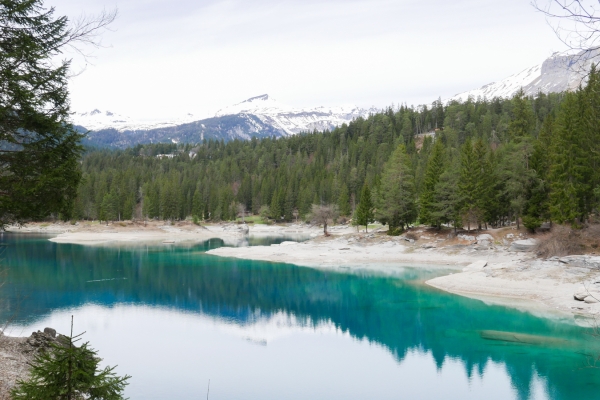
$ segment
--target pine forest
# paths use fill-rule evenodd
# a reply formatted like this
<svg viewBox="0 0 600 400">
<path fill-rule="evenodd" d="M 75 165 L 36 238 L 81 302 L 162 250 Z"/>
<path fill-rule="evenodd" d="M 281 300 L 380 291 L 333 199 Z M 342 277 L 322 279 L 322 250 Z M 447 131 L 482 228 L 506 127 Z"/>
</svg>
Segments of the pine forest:
<svg viewBox="0 0 600 400">
<path fill-rule="evenodd" d="M 341 217 L 361 225 L 376 220 L 389 226 L 390 234 L 416 223 L 469 228 L 496 227 L 511 223 L 522 224 L 533 230 L 548 221 L 578 225 L 588 219 L 600 202 L 600 90 L 600 74 L 593 68 L 586 85 L 574 92 L 528 97 L 519 92 L 510 99 L 472 99 L 444 104 L 439 100 L 428 107 L 393 107 L 326 132 L 315 132 L 277 139 L 268 138 L 245 141 L 206 141 L 196 144 L 167 144 L 141 145 L 124 150 L 88 149 L 82 160 L 83 178 L 72 215 L 63 218 L 114 220 L 144 219 L 229 221 L 250 213 L 272 222 L 308 220 L 313 204 L 337 205 Z"/>
</svg>

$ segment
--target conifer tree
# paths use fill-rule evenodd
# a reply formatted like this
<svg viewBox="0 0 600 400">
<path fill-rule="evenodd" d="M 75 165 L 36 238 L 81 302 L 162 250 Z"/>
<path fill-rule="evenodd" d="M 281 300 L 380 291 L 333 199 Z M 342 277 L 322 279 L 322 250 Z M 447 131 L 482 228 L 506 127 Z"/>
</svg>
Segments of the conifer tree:
<svg viewBox="0 0 600 400">
<path fill-rule="evenodd" d="M 282 215 L 282 211 L 280 205 L 280 195 L 278 190 L 277 190 L 273 192 L 273 195 L 271 200 L 270 211 L 270 216 L 275 222 L 279 222 L 280 219 Z"/>
<path fill-rule="evenodd" d="M 584 150 L 578 144 L 582 130 L 581 125 L 582 121 L 581 116 L 582 91 L 575 93 L 568 93 L 562 106 L 557 119 L 557 131 L 555 143 L 552 147 L 551 164 L 549 177 L 551 190 L 549 198 L 551 218 L 559 223 L 568 222 L 574 222 L 580 215 L 580 200 L 582 171 L 585 161 Z"/>
<path fill-rule="evenodd" d="M 410 159 L 406 153 L 406 149 L 404 145 L 400 145 L 392 154 L 385 165 L 381 178 L 381 182 L 376 200 L 377 208 L 377 217 L 381 222 L 385 221 L 389 226 L 389 232 L 393 233 L 396 228 L 404 229 L 404 226 L 414 222 L 417 216 L 417 210 L 415 198 L 415 194 L 414 175 L 411 166 Z"/>
<path fill-rule="evenodd" d="M 509 125 L 508 130 L 510 138 L 518 142 L 519 141 L 530 134 L 533 127 L 533 114 L 530 103 L 526 98 L 522 87 L 513 97 L 511 102 L 512 104 L 512 118 Z"/>
<path fill-rule="evenodd" d="M 340 194 L 338 201 L 338 205 L 341 215 L 346 216 L 350 216 L 352 211 L 351 208 L 350 202 L 350 198 L 348 193 L 348 189 L 346 185 L 343 185 L 341 189 Z"/>
<path fill-rule="evenodd" d="M 62 399 L 66 400 L 89 399 L 118 400 L 123 399 L 123 391 L 130 376 L 118 377 L 113 370 L 117 367 L 108 367 L 100 369 L 99 364 L 101 360 L 97 355 L 97 351 L 90 348 L 88 342 L 75 346 L 82 334 L 73 336 L 71 323 L 71 336 L 59 336 L 56 343 L 51 343 L 50 350 L 38 352 L 34 360 L 30 371 L 31 377 L 28 381 L 19 380 L 16 385 L 11 391 L 12 400 L 51 400 Z"/>
<path fill-rule="evenodd" d="M 435 187 L 434 196 L 432 204 L 432 210 L 431 214 L 433 218 L 439 221 L 439 223 L 452 223 L 455 229 L 461 225 L 460 214 L 461 201 L 458 186 L 460 168 L 458 163 L 451 163 L 441 175 Z"/>
<path fill-rule="evenodd" d="M 7 0 L 0 3 L 0 114 L 0 226 L 16 222 L 47 217 L 50 213 L 60 213 L 66 219 L 71 213 L 81 175 L 79 159 L 83 150 L 80 144 L 81 136 L 70 123 L 68 80 L 70 60 L 58 61 L 65 47 L 84 42 L 94 44 L 93 36 L 115 18 L 107 14 L 96 20 L 87 20 L 78 26 L 70 28 L 68 19 L 64 16 L 56 17 L 53 8 L 45 9 L 42 0 Z"/>
<path fill-rule="evenodd" d="M 482 217 L 482 211 L 479 207 L 479 200 L 478 196 L 481 191 L 481 163 L 475 152 L 471 141 L 468 138 L 461 148 L 460 159 L 460 167 L 458 189 L 459 189 L 461 220 L 467 224 L 469 231 L 472 224 L 476 224 L 480 222 Z"/>
<path fill-rule="evenodd" d="M 444 168 L 444 146 L 441 138 L 437 138 L 433 146 L 432 152 L 428 160 L 424 178 L 423 187 L 419 201 L 420 205 L 419 219 L 421 223 L 435 225 L 439 227 L 441 223 L 439 219 L 432 215 L 434 208 L 433 204 L 435 195 L 435 189 Z"/>
<path fill-rule="evenodd" d="M 364 225 L 367 233 L 368 231 L 368 224 L 374 221 L 374 216 L 373 203 L 370 190 L 368 185 L 366 182 L 362 190 L 359 203 L 357 208 L 355 212 L 355 223 L 358 227 Z"/>
<path fill-rule="evenodd" d="M 526 215 L 527 222 L 526 225 L 530 229 L 542 224 L 541 221 L 550 219 L 548 198 L 550 189 L 548 179 L 550 164 L 550 154 L 553 140 L 554 122 L 554 116 L 551 114 L 545 118 L 538 136 L 533 145 L 533 151 L 530 162 L 531 169 L 535 171 L 535 176 L 527 196 Z"/>
</svg>

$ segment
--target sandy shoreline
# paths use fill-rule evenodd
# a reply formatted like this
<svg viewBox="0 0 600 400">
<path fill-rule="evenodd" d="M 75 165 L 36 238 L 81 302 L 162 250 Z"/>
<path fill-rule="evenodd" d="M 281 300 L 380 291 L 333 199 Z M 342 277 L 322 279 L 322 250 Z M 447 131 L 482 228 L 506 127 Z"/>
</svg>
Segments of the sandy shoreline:
<svg viewBox="0 0 600 400">
<path fill-rule="evenodd" d="M 426 282 L 433 287 L 460 295 L 481 299 L 487 302 L 567 315 L 591 316 L 600 315 L 600 303 L 588 303 L 574 299 L 573 294 L 581 290 L 582 283 L 587 282 L 587 289 L 598 290 L 600 300 L 600 269 L 575 260 L 539 260 L 532 253 L 510 251 L 510 241 L 526 238 L 526 234 L 509 228 L 481 232 L 491 236 L 487 241 L 476 241 L 474 236 L 461 236 L 457 238 L 445 232 L 423 229 L 412 230 L 413 240 L 403 237 L 391 237 L 382 232 L 357 233 L 355 227 L 337 226 L 330 228 L 331 237 L 324 237 L 321 228 L 304 224 L 285 225 L 249 225 L 249 235 L 254 236 L 278 236 L 311 239 L 300 243 L 291 241 L 269 246 L 223 247 L 206 252 L 215 256 L 288 263 L 309 267 L 348 271 L 362 269 L 392 272 L 399 267 L 438 266 L 454 270 L 451 274 L 435 278 Z M 243 226 L 236 224 L 216 224 L 201 227 L 185 222 L 168 225 L 162 222 L 152 222 L 147 224 L 115 223 L 108 225 L 82 223 L 78 225 L 58 224 L 43 226 L 34 224 L 12 231 L 57 233 L 49 240 L 59 243 L 70 243 L 86 245 L 110 245 L 122 243 L 149 242 L 173 243 L 203 241 L 214 238 L 219 238 L 232 245 L 242 244 L 246 237 Z M 593 282 L 599 282 L 597 289 Z"/>
</svg>

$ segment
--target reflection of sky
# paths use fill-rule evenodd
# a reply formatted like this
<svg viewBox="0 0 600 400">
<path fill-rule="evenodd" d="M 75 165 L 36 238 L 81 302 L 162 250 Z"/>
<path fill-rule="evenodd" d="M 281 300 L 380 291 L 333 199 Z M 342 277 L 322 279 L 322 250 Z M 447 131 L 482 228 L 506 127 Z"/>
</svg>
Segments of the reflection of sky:
<svg viewBox="0 0 600 400">
<path fill-rule="evenodd" d="M 5 235 L 7 280 L 0 290 L 0 317 L 16 316 L 11 334 L 23 334 L 50 326 L 67 333 L 71 314 L 75 315 L 76 331 L 88 331 L 88 339 L 111 364 L 117 363 L 137 379 L 138 391 L 155 385 L 162 390 L 179 390 L 179 376 L 188 376 L 190 369 L 227 382 L 228 398 L 240 398 L 239 392 L 257 393 L 257 398 L 279 398 L 302 384 L 316 387 L 331 398 L 347 398 L 347 386 L 357 385 L 363 372 L 365 385 L 377 385 L 383 399 L 390 393 L 412 394 L 415 390 L 431 391 L 430 398 L 435 398 L 439 387 L 447 391 L 445 398 L 468 398 L 464 390 L 477 391 L 479 387 L 513 398 L 526 399 L 543 395 L 540 385 L 552 394 L 552 399 L 594 398 L 600 385 L 600 376 L 594 370 L 584 369 L 585 353 L 600 354 L 599 342 L 589 340 L 585 330 L 576 326 L 442 292 L 422 283 L 441 271 L 410 268 L 394 269 L 394 275 L 367 273 L 345 273 L 296 267 L 292 265 L 215 257 L 203 253 L 224 244 L 220 239 L 188 246 L 178 245 L 95 247 L 52 243 L 32 235 Z M 170 362 L 173 375 L 161 380 L 155 377 L 154 362 Z M 527 344 L 505 341 L 516 334 L 530 335 Z M 329 387 L 313 374 L 331 374 Z M 507 394 L 497 387 L 515 388 L 516 395 Z M 134 391 L 130 394 L 146 399 L 148 394 Z M 273 375 L 290 386 L 277 386 Z M 188 384 L 181 384 L 182 393 L 192 390 Z M 419 370 L 422 378 L 413 377 L 413 369 Z M 356 388 L 357 398 L 368 392 Z M 206 369 L 203 361 L 215 366 Z M 455 381 L 456 387 L 443 382 Z M 353 380 L 344 384 L 343 377 Z M 301 392 L 308 395 L 322 392 Z"/>
<path fill-rule="evenodd" d="M 308 324 L 283 313 L 257 318 L 251 323 L 240 324 L 214 317 L 149 307 L 127 306 L 105 307 L 89 305 L 80 308 L 57 311 L 43 319 L 29 325 L 12 327 L 11 333 L 29 332 L 51 326 L 62 332 L 68 332 L 71 314 L 75 316 L 75 332 L 87 331 L 84 337 L 97 350 L 107 365 L 119 364 L 118 372 L 132 375 L 131 385 L 125 393 L 133 399 L 192 399 L 205 395 L 207 383 L 211 380 L 210 399 L 395 399 L 399 398 L 416 399 L 514 399 L 516 394 L 503 364 L 489 361 L 485 366 L 483 374 L 466 375 L 463 362 L 458 359 L 447 358 L 439 370 L 430 352 L 411 350 L 400 364 L 381 346 L 364 339 L 356 339 L 327 322 Z M 532 384 L 531 399 L 547 399 L 542 380 L 536 375 Z"/>
</svg>

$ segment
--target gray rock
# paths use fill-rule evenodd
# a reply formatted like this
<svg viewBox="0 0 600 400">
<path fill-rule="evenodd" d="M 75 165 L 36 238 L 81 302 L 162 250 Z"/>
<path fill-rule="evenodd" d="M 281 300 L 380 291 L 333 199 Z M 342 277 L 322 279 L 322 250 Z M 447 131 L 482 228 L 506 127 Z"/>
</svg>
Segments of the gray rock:
<svg viewBox="0 0 600 400">
<path fill-rule="evenodd" d="M 56 336 L 56 330 L 52 328 L 48 327 L 47 326 L 44 330 L 44 333 L 48 335 L 53 338 L 57 337 Z"/>
<path fill-rule="evenodd" d="M 490 234 L 480 234 L 482 235 L 478 235 L 476 238 L 478 242 L 481 241 L 486 241 L 493 242 L 494 239 L 493 238 Z"/>
<path fill-rule="evenodd" d="M 426 249 L 436 248 L 438 247 L 434 244 L 429 243 L 427 244 L 423 244 L 421 247 L 421 248 Z"/>
<path fill-rule="evenodd" d="M 509 249 L 509 251 L 518 252 L 528 252 L 533 251 L 536 245 L 536 241 L 533 239 L 526 239 L 524 240 L 520 240 L 514 241 Z"/>
<path fill-rule="evenodd" d="M 458 239 L 470 241 L 474 241 L 476 240 L 475 236 L 469 235 L 459 234 L 457 237 Z"/>
<path fill-rule="evenodd" d="M 575 293 L 574 295 L 574 299 L 580 301 L 584 301 L 585 298 L 589 296 L 590 295 L 586 292 L 581 292 L 583 293 Z"/>
<path fill-rule="evenodd" d="M 590 304 L 599 303 L 599 301 L 594 297 L 587 295 L 589 296 L 585 297 L 584 302 Z"/>
</svg>

